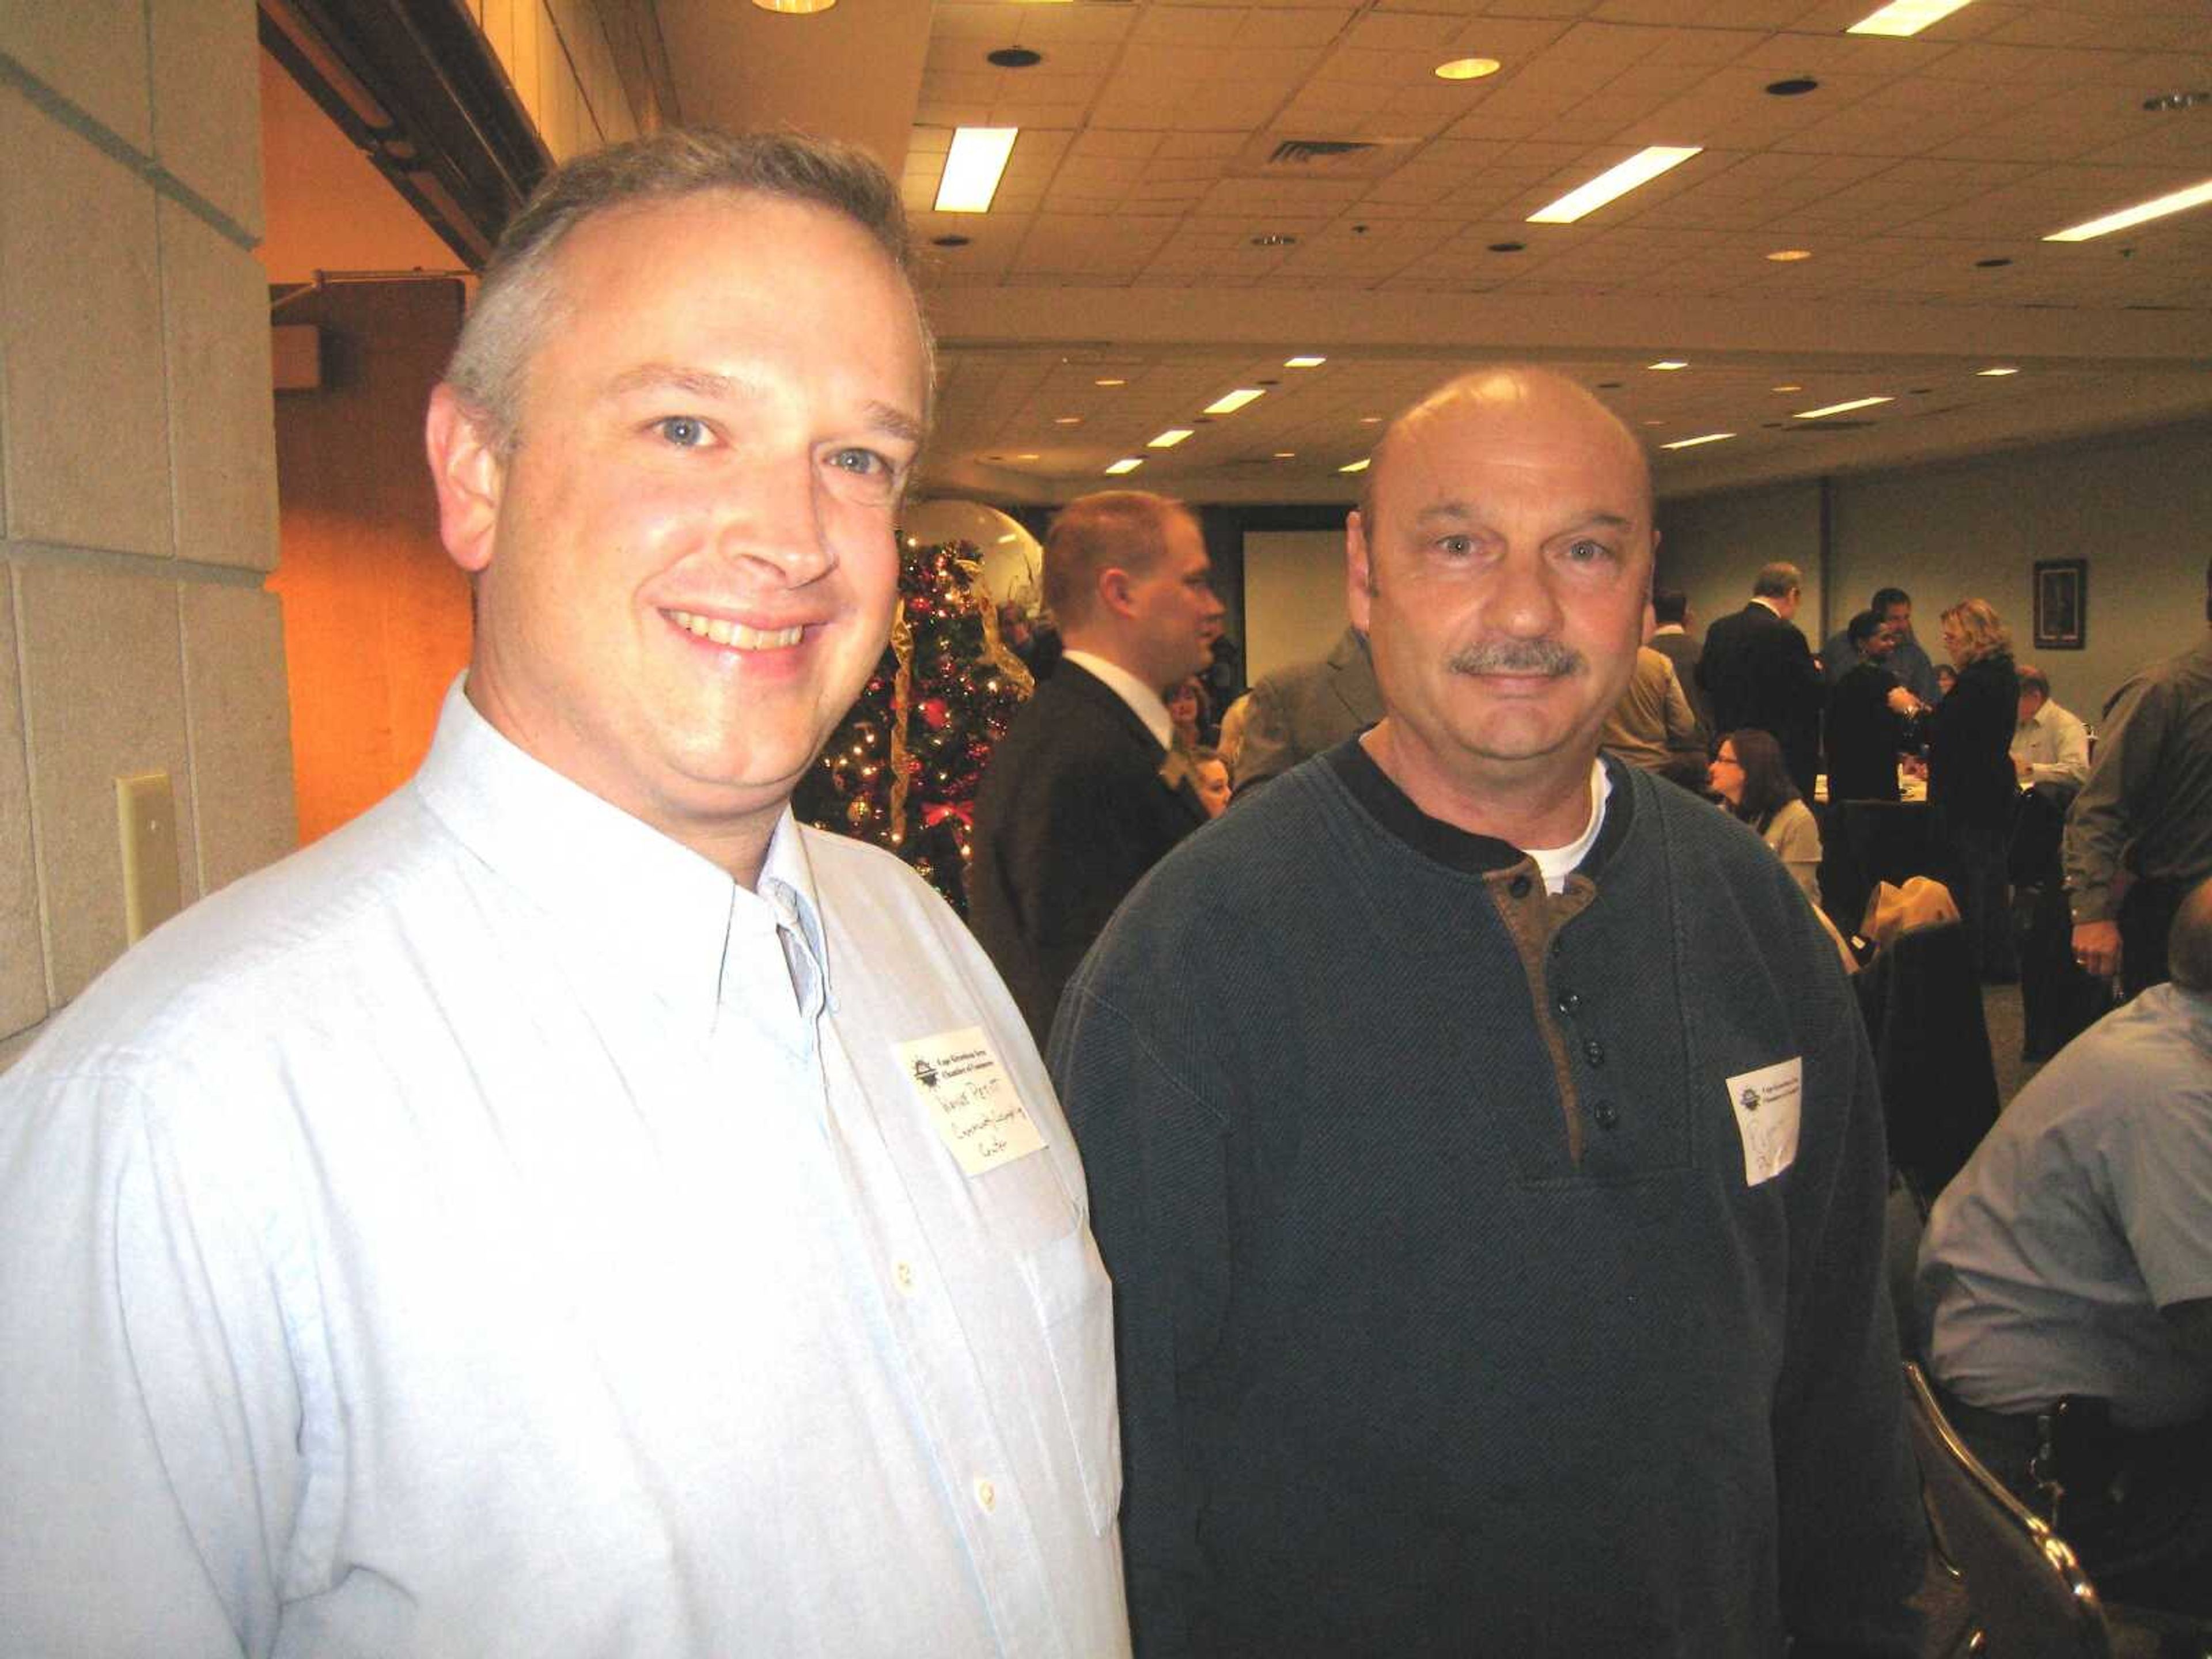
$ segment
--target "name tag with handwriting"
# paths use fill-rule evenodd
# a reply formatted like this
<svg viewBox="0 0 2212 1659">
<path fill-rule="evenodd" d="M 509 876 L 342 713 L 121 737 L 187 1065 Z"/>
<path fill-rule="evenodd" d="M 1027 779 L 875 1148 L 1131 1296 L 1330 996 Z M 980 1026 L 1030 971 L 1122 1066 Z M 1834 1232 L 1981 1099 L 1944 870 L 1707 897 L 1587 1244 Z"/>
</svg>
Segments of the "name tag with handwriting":
<svg viewBox="0 0 2212 1659">
<path fill-rule="evenodd" d="M 1802 1059 L 1794 1058 L 1729 1079 L 1726 1085 L 1741 1140 L 1747 1185 L 1756 1186 L 1778 1175 L 1793 1164 L 1798 1147 L 1802 1098 Z"/>
<path fill-rule="evenodd" d="M 1045 1144 L 981 1029 L 967 1028 L 896 1045 L 896 1053 L 915 1096 L 964 1172 L 970 1177 L 1041 1151 Z"/>
</svg>

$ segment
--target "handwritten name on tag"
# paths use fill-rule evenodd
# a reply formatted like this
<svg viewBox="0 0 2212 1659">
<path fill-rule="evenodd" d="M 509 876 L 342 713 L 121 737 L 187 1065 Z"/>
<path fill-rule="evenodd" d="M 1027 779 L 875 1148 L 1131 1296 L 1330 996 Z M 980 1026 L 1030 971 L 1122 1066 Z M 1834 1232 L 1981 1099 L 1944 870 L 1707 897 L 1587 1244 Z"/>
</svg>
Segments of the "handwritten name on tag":
<svg viewBox="0 0 2212 1659">
<path fill-rule="evenodd" d="M 1802 1059 L 1794 1058 L 1729 1079 L 1726 1085 L 1742 1144 L 1747 1185 L 1756 1186 L 1778 1175 L 1793 1164 L 1798 1147 L 1802 1100 Z"/>
<path fill-rule="evenodd" d="M 1045 1144 L 981 1029 L 967 1028 L 896 1045 L 896 1054 L 916 1097 L 964 1172 L 971 1176 L 1040 1152 Z"/>
</svg>

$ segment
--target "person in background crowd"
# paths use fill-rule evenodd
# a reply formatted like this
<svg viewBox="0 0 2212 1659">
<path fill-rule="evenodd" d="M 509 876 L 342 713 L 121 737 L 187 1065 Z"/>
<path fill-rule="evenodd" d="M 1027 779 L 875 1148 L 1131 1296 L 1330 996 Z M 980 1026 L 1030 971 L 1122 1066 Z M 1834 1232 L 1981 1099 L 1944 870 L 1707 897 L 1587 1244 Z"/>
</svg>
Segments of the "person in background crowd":
<svg viewBox="0 0 2212 1659">
<path fill-rule="evenodd" d="M 1693 790 L 1702 788 L 1705 755 L 1698 737 L 1696 721 L 1668 657 L 1646 646 L 1638 650 L 1631 678 L 1601 731 L 1601 749 L 1644 769 L 1675 776 Z"/>
<path fill-rule="evenodd" d="M 1253 689 L 1243 740 L 1233 765 L 1237 799 L 1243 799 L 1258 786 L 1377 720 L 1382 713 L 1366 638 L 1357 628 L 1348 626 L 1323 659 L 1282 669 L 1265 677 Z"/>
<path fill-rule="evenodd" d="M 1792 622 L 1802 604 L 1802 574 L 1795 565 L 1778 561 L 1762 568 L 1753 583 L 1752 598 L 1741 612 L 1718 619 L 1709 627 L 1698 669 L 1717 732 L 1757 726 L 1777 738 L 1791 781 L 1802 799 L 1814 797 L 1820 762 L 1820 720 L 1825 695 L 1822 679 L 1803 635 Z"/>
<path fill-rule="evenodd" d="M 1948 661 L 1936 665 L 1935 671 L 1936 690 L 1935 697 L 1928 700 L 1931 707 L 1942 701 L 1955 686 L 1958 677 L 1957 671 Z"/>
<path fill-rule="evenodd" d="M 1206 745 L 1206 697 L 1201 683 L 1194 677 L 1186 678 L 1173 688 L 1165 700 L 1173 731 L 1173 744 L 1191 755 Z"/>
<path fill-rule="evenodd" d="M 1994 608 L 1981 599 L 1967 599 L 1942 612 L 1942 641 L 1958 675 L 1955 687 L 1923 719 L 1932 838 L 1943 860 L 1945 878 L 1974 947 L 1973 955 L 1984 980 L 2002 982 L 2016 981 L 2018 969 L 2007 894 L 2007 856 L 2018 787 L 2008 750 L 2017 716 L 2019 693 L 2008 632 Z"/>
<path fill-rule="evenodd" d="M 589 152 L 553 171 L 506 228 L 428 413 L 426 437 L 445 546 L 473 581 L 474 647 L 416 778 L 345 829 L 197 904 L 137 946 L 54 1020 L 0 1085 L 0 1649 L 22 1656 L 409 1656 L 1117 1654 L 1127 1644 L 1115 1519 L 1109 1285 L 1087 1236 L 1082 1170 L 1027 1034 L 981 953 L 931 888 L 878 848 L 799 826 L 787 798 L 879 660 L 897 602 L 896 510 L 926 431 L 930 365 L 897 188 L 864 153 L 797 137 L 672 131 Z M 961 1134 L 915 1074 L 939 1062 L 990 1097 L 991 1147 Z"/>
<path fill-rule="evenodd" d="M 1734 816 L 1751 827 L 1783 862 L 1808 900 L 1817 907 L 1820 902 L 1818 877 L 1822 852 L 1820 828 L 1808 804 L 1801 799 L 1783 765 L 1779 748 L 1771 735 L 1757 728 L 1744 728 L 1723 735 L 1710 768 L 1710 787 Z"/>
<path fill-rule="evenodd" d="M 2083 721 L 2051 699 L 2049 678 L 2041 669 L 2031 665 L 2018 668 L 2020 690 L 2015 727 L 2009 750 L 2017 776 L 2022 784 L 2059 783 L 2077 788 L 2087 781 L 2090 767 L 2088 735 Z"/>
<path fill-rule="evenodd" d="M 1193 760 L 1195 789 L 1210 817 L 1218 817 L 1227 809 L 1231 795 L 1231 780 L 1228 766 L 1215 749 L 1201 748 L 1194 752 Z"/>
<path fill-rule="evenodd" d="M 1889 625 L 1870 609 L 1854 617 L 1845 633 L 1856 661 L 1834 684 L 1827 701 L 1822 727 L 1830 803 L 1858 800 L 1896 801 L 1899 798 L 1899 757 L 1911 740 L 1911 716 L 1917 704 L 1888 670 L 1894 642 Z"/>
<path fill-rule="evenodd" d="M 2146 991 L 2076 1038 L 2024 1088 L 1935 1205 L 1921 1247 L 1918 1287 L 1929 1367 L 1961 1437 L 2024 1503 L 2049 1517 L 2051 1504 L 2033 1464 L 2057 1402 L 2071 1397 L 2051 1474 L 2067 1486 L 2057 1523 L 2114 1599 L 2212 1608 L 2212 882 L 2198 883 L 2179 906 L 2171 932 L 2172 982 Z M 2069 1457 L 2083 1451 L 2106 1468 L 2093 1479 Z M 2063 1438 L 2085 1419 L 2094 1424 L 2085 1446 Z M 2124 1578 L 2106 1576 L 2106 1562 L 2133 1559 Z"/>
<path fill-rule="evenodd" d="M 1696 724 L 1696 745 L 1701 752 L 1710 749 L 1712 729 L 1705 695 L 1696 674 L 1702 651 L 1697 640 L 1689 631 L 1694 622 L 1694 612 L 1685 593 L 1679 590 L 1656 587 L 1651 599 L 1656 628 L 1648 645 L 1668 657 L 1691 707 Z"/>
<path fill-rule="evenodd" d="M 1916 640 L 1911 625 L 1911 599 L 1902 588 L 1887 586 L 1875 590 L 1868 606 L 1887 626 L 1891 651 L 1886 665 L 1893 676 L 1913 695 L 1917 702 L 1932 705 L 1940 697 L 1936 667 Z M 1823 672 L 1831 690 L 1857 662 L 1859 653 L 1848 626 L 1830 637 L 1822 648 Z"/>
<path fill-rule="evenodd" d="M 1865 1028 L 1832 946 L 1772 855 L 1700 800 L 1598 753 L 1598 731 L 1636 664 L 1656 544 L 1647 464 L 1633 436 L 1589 392 L 1551 372 L 1520 368 L 1477 371 L 1440 388 L 1386 429 L 1346 532 L 1348 609 L 1370 641 L 1385 719 L 1267 786 L 1164 860 L 1114 919 L 1066 993 L 1051 1057 L 1084 1152 L 1115 1294 L 1131 1607 L 1139 1653 L 1297 1658 L 1411 1654 L 1776 1656 L 1783 1651 L 1913 1656 L 1925 1548 L 1880 1258 L 1887 1156 Z"/>
<path fill-rule="evenodd" d="M 1064 983 L 1124 896 L 1170 848 L 1207 820 L 1164 699 L 1175 686 L 1206 666 L 1224 614 L 1197 520 L 1182 504 L 1141 491 L 1104 491 L 1073 500 L 1055 517 L 1043 548 L 1042 586 L 1066 644 L 1059 668 L 1020 710 L 988 760 L 978 796 L 968 885 L 974 932 L 1006 981 L 1040 1045 L 1047 1039 Z"/>
<path fill-rule="evenodd" d="M 1216 750 L 1233 778 L 1240 757 L 1246 724 L 1251 706 L 1251 695 L 1249 690 L 1233 700 L 1224 711 L 1219 726 Z"/>
<path fill-rule="evenodd" d="M 2069 812 L 2063 853 L 2077 959 L 2093 975 L 2118 975 L 2130 995 L 2166 978 L 2166 929 L 2182 892 L 2212 873 L 2212 631 L 2190 649 L 2139 671 L 2122 686 L 2104 710 L 2105 730 L 2089 779 Z M 2212 562 L 2207 562 L 2205 617 L 2212 624 Z"/>
</svg>

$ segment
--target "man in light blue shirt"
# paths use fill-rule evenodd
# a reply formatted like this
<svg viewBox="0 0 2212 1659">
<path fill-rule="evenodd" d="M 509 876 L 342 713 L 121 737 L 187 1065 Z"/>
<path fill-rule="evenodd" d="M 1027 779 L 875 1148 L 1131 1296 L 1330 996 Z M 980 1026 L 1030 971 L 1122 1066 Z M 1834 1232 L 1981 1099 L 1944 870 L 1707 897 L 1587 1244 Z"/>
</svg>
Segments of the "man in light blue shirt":
<svg viewBox="0 0 2212 1659">
<path fill-rule="evenodd" d="M 428 421 L 446 546 L 475 580 L 476 646 L 418 776 L 357 822 L 186 913 L 105 975 L 0 1083 L 0 1649 L 43 1656 L 1085 1656 L 1125 1653 L 1109 1301 L 1074 1147 L 1019 1016 L 981 953 L 939 900 L 893 858 L 796 825 L 787 798 L 878 659 L 896 605 L 895 514 L 928 410 L 928 362 L 895 186 L 857 154 L 805 141 L 675 133 L 591 155 L 557 172 L 508 229 Z"/>
</svg>

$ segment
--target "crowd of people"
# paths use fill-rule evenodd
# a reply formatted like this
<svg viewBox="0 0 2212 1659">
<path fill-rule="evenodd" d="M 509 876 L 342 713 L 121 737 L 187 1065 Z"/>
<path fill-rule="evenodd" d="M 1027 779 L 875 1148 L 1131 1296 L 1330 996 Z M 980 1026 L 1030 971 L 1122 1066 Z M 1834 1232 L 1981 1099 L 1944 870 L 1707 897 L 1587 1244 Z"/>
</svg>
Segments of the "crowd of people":
<svg viewBox="0 0 2212 1659">
<path fill-rule="evenodd" d="M 1772 566 L 1696 654 L 1679 595 L 1650 599 L 1656 539 L 1648 459 L 1622 422 L 1571 380 L 1527 366 L 1470 369 L 1385 426 L 1346 529 L 1347 630 L 1324 660 L 1265 678 L 1215 726 L 1198 687 L 1224 617 L 1191 512 L 1135 490 L 1069 501 L 1047 537 L 1042 578 L 1063 650 L 987 763 L 969 883 L 975 933 L 895 856 L 797 823 L 789 796 L 880 659 L 896 608 L 898 504 L 927 429 L 930 355 L 896 185 L 859 151 L 795 137 L 667 131 L 559 167 L 504 234 L 425 423 L 443 542 L 473 583 L 475 643 L 418 776 L 349 827 L 190 908 L 53 1018 L 0 1085 L 0 1646 L 37 1655 L 1117 1656 L 1916 1655 L 1926 1545 L 1882 1260 L 1889 1167 L 1869 1036 L 1816 908 L 1813 781 L 1826 671 L 1795 628 L 1796 573 Z M 2208 1028 L 2208 655 L 2203 646 L 2124 688 L 2067 830 L 2082 961 L 2145 975 L 2171 935 L 2175 981 L 2099 1026 L 2053 1114 L 2114 1072 L 2199 1079 Z M 1923 746 L 1949 844 L 1987 878 L 1996 788 L 2073 763 L 2045 686 L 2021 769 L 1987 748 L 2018 678 L 1996 617 L 1974 600 L 1944 613 L 1956 690 L 1869 682 L 1910 640 L 1879 604 L 1835 683 Z M 2033 1186 L 1995 1141 L 1929 1238 L 1937 1374 L 1961 1403 L 2016 1419 L 2035 1391 L 1990 1390 L 1948 1294 L 2013 1270 L 1943 1243 Z M 2130 1326 L 2200 1351 L 2210 1284 L 2190 1226 L 2168 1227 Z M 2197 1128 L 2137 1140 L 2144 1203 L 2208 1213 Z M 2164 1372 L 2141 1427 L 2204 1410 L 2203 1363 Z"/>
</svg>

